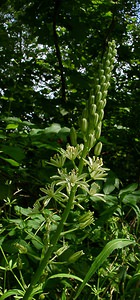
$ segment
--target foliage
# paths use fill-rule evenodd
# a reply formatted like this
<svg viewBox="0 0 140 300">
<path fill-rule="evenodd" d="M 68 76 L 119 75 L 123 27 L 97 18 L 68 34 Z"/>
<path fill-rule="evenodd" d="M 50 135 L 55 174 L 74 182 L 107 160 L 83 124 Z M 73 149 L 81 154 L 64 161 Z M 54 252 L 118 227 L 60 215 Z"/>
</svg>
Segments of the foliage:
<svg viewBox="0 0 140 300">
<path fill-rule="evenodd" d="M 115 218 L 117 216 L 123 226 L 123 204 L 131 207 L 136 216 L 136 221 L 135 230 L 138 231 L 139 209 L 137 205 L 137 200 L 139 193 L 135 184 L 119 192 L 118 198 L 120 199 L 121 204 L 117 203 L 117 198 L 112 196 L 109 200 L 109 192 L 120 186 L 116 179 L 113 185 L 112 178 L 108 179 L 103 187 L 104 194 L 101 194 L 101 188 L 100 181 L 104 181 L 107 175 L 107 169 L 103 167 L 102 158 L 97 157 L 101 154 L 102 143 L 98 141 L 101 134 L 102 119 L 103 119 L 107 93 L 115 56 L 116 54 L 114 41 L 108 43 L 108 47 L 99 65 L 99 69 L 89 99 L 80 119 L 81 135 L 83 143 L 77 145 L 77 134 L 74 127 L 70 130 L 71 141 L 75 146 L 68 145 L 65 151 L 63 148 L 58 149 L 58 153 L 51 158 L 49 164 L 54 175 L 50 177 L 51 181 L 45 187 L 40 190 L 46 195 L 41 197 L 34 204 L 33 209 L 29 206 L 26 208 L 15 204 L 17 199 L 6 198 L 5 204 L 2 208 L 2 223 L 1 250 L 3 258 L 1 266 L 2 278 L 2 284 L 1 299 L 5 299 L 13 295 L 17 299 L 35 299 L 39 293 L 39 299 L 77 299 L 80 295 L 84 300 L 87 293 L 87 289 L 90 289 L 89 298 L 94 297 L 99 299 L 101 293 L 103 299 L 105 290 L 110 298 L 113 292 L 116 297 L 121 293 L 124 298 L 127 294 L 127 285 L 130 281 L 126 281 L 126 288 L 122 292 L 119 287 L 121 280 L 121 276 L 118 284 L 114 285 L 115 278 L 113 277 L 108 286 L 107 291 L 104 283 L 109 280 L 109 276 L 100 279 L 100 275 L 92 279 L 93 274 L 100 271 L 101 266 L 106 273 L 107 271 L 107 264 L 111 267 L 115 265 L 115 268 L 121 272 L 120 265 L 126 270 L 125 266 L 128 263 L 129 249 L 125 250 L 123 256 L 118 254 L 117 260 L 109 256 L 115 250 L 121 249 L 130 244 L 133 250 L 138 246 L 134 244 L 133 234 L 126 227 L 120 229 Z M 61 130 L 58 124 L 53 124 L 53 126 L 45 129 L 47 133 L 60 132 Z M 100 212 L 101 201 L 105 204 L 104 216 L 94 217 L 94 210 Z M 107 221 L 109 227 L 105 235 L 102 229 L 105 225 L 104 221 Z M 31 134 L 39 134 L 43 130 L 33 129 Z M 129 278 L 132 279 L 135 275 L 137 283 L 137 273 L 130 272 Z M 133 257 L 133 265 L 137 263 L 138 259 L 138 255 Z M 94 157 L 89 156 L 89 152 L 94 147 Z M 95 244 L 96 246 L 94 252 L 89 244 Z M 13 159 L 8 162 L 17 167 Z M 81 281 L 79 288 L 75 281 Z M 135 289 L 135 295 L 138 296 L 137 289 Z M 53 168 L 57 168 L 57 174 Z M 100 234 L 104 234 L 102 240 Z M 17 124 L 21 122 L 17 119 Z M 3 156 L 2 160 L 7 160 Z M 80 269 L 81 264 L 84 268 Z M 102 249 L 99 254 L 99 248 Z M 120 260 L 121 264 L 117 265 Z"/>
<path fill-rule="evenodd" d="M 138 47 L 139 27 L 137 9 L 139 7 L 137 1 L 95 1 L 91 0 L 57 1 L 12 1 L 8 0 L 1 3 L 1 67 L 0 109 L 1 113 L 0 130 L 1 147 L 0 152 L 0 168 L 1 234 L 0 240 L 1 260 L 0 273 L 1 299 L 60 299 L 64 300 L 81 298 L 98 299 L 138 299 L 140 287 L 139 252 L 139 167 L 139 138 L 138 134 L 139 122 L 139 54 Z M 112 38 L 116 40 L 118 54 L 115 59 L 115 43 L 111 42 Z M 106 106 L 106 99 L 110 83 L 108 98 Z M 132 183 L 124 188 L 124 183 Z M 105 166 L 112 168 L 110 173 Z M 102 158 L 97 157 L 101 154 L 103 144 Z M 116 67 L 112 71 L 114 62 Z"/>
<path fill-rule="evenodd" d="M 54 123 L 59 123 L 61 127 L 71 128 L 73 124 L 78 130 L 77 119 L 86 105 L 90 90 L 96 75 L 98 53 L 103 56 L 108 40 L 113 37 L 117 43 L 118 54 L 115 63 L 108 99 L 102 131 L 103 135 L 103 150 L 102 154 L 106 165 L 110 167 L 124 183 L 139 181 L 139 154 L 140 150 L 138 128 L 140 127 L 139 121 L 139 26 L 137 15 L 138 4 L 136 0 L 130 1 L 96 1 L 86 0 L 79 1 L 75 0 L 70 3 L 66 1 L 41 1 L 33 0 L 28 3 L 24 1 L 6 1 L 1 3 L 1 63 L 1 102 L 0 109 L 1 113 L 0 134 L 4 158 L 16 160 L 11 147 L 16 147 L 18 151 L 17 162 L 9 161 L 2 162 L 1 173 L 1 189 L 4 197 L 7 184 L 12 177 L 13 181 L 9 188 L 14 190 L 23 188 L 23 182 L 26 182 L 26 194 L 31 198 L 36 198 L 38 194 L 37 184 L 44 184 L 44 179 L 47 175 L 44 168 L 44 158 L 52 155 L 52 148 L 65 145 L 69 136 L 68 131 L 63 134 L 54 131 L 54 136 L 46 136 L 46 131 L 38 132 L 32 129 L 44 129 Z M 38 171 L 37 179 L 34 175 L 37 167 Z M 120 164 L 123 170 L 120 174 Z M 20 164 L 20 171 L 17 164 Z M 29 180 L 32 184 L 28 185 Z"/>
</svg>

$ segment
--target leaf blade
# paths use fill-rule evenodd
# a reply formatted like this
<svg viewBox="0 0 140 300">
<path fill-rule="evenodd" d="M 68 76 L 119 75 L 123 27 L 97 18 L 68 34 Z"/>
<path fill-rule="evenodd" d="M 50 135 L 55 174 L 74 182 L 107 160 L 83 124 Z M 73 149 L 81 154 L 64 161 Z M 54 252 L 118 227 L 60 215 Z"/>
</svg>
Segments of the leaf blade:
<svg viewBox="0 0 140 300">
<path fill-rule="evenodd" d="M 106 259 L 115 249 L 119 249 L 129 245 L 135 242 L 133 241 L 132 241 L 124 239 L 116 239 L 107 243 L 103 250 L 100 253 L 95 259 L 86 275 L 83 281 L 78 290 L 74 299 L 75 300 L 78 298 L 81 292 L 86 284 L 90 279 L 92 276 L 103 263 Z"/>
</svg>

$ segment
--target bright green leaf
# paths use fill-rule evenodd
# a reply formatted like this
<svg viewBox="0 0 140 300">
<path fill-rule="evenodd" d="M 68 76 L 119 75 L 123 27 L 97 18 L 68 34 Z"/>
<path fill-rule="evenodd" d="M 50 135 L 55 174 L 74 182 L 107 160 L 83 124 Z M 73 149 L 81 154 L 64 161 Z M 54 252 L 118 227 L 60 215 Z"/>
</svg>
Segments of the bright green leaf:
<svg viewBox="0 0 140 300">
<path fill-rule="evenodd" d="M 6 127 L 7 131 L 9 129 L 14 129 L 18 128 L 19 124 L 8 124 Z"/>
</svg>

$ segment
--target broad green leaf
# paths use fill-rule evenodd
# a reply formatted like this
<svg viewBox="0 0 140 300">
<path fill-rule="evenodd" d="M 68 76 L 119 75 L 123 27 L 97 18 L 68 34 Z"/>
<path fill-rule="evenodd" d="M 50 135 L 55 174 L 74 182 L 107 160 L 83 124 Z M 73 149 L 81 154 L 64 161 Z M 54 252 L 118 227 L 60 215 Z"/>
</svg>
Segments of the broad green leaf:
<svg viewBox="0 0 140 300">
<path fill-rule="evenodd" d="M 70 131 L 71 130 L 67 127 L 62 127 L 59 132 L 60 133 L 69 133 Z"/>
<path fill-rule="evenodd" d="M 23 121 L 21 125 L 25 126 L 34 127 L 36 125 L 34 123 L 27 121 Z"/>
<path fill-rule="evenodd" d="M 6 117 L 2 119 L 4 121 L 8 123 L 21 123 L 22 122 L 20 118 L 14 117 Z"/>
<path fill-rule="evenodd" d="M 122 195 L 123 193 L 127 193 L 135 191 L 138 187 L 138 184 L 136 183 L 134 183 L 127 186 L 127 187 L 121 190 L 120 189 L 119 195 Z"/>
<path fill-rule="evenodd" d="M 12 123 L 14 124 L 9 124 L 6 126 L 6 130 L 10 129 L 14 129 L 18 128 L 19 124 L 16 124 Z"/>
<path fill-rule="evenodd" d="M 2 145 L 2 151 L 13 159 L 19 162 L 23 160 L 25 158 L 25 154 L 22 148 L 18 147 L 4 145 L 3 147 Z"/>
<path fill-rule="evenodd" d="M 136 195 L 131 194 L 128 194 L 124 195 L 122 202 L 125 204 L 129 203 L 133 205 L 134 205 L 138 202 L 136 201 L 140 198 Z"/>
<path fill-rule="evenodd" d="M 58 133 L 61 129 L 61 128 L 60 124 L 56 123 L 53 124 L 49 127 L 45 128 L 44 132 L 47 133 Z"/>
<path fill-rule="evenodd" d="M 75 300 L 78 298 L 81 293 L 83 289 L 86 284 L 97 270 L 104 262 L 107 258 L 115 249 L 119 249 L 127 246 L 134 243 L 134 241 L 132 241 L 125 239 L 116 239 L 107 243 L 103 250 L 101 252 L 95 259 L 89 270 L 84 279 L 82 284 L 80 286 L 78 290 L 74 299 Z"/>
<path fill-rule="evenodd" d="M 20 206 L 18 206 L 16 205 L 14 209 L 15 209 L 15 210 L 18 215 L 22 215 L 22 214 L 26 216 L 30 216 L 28 215 L 32 213 L 32 209 L 30 207 L 26 208 L 24 208 Z"/>
<path fill-rule="evenodd" d="M 106 195 L 110 194 L 115 188 L 119 188 L 119 180 L 120 179 L 116 178 L 115 174 L 111 171 L 110 170 L 109 175 L 104 185 L 103 190 L 105 194 Z"/>
</svg>

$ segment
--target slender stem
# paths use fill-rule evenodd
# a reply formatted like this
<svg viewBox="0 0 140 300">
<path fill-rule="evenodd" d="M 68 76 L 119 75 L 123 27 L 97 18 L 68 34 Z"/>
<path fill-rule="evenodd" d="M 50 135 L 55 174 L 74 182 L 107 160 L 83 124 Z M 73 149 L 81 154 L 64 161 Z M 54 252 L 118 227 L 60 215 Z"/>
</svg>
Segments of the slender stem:
<svg viewBox="0 0 140 300">
<path fill-rule="evenodd" d="M 68 202 L 63 213 L 61 220 L 59 224 L 55 233 L 52 238 L 50 247 L 48 249 L 37 270 L 34 275 L 29 286 L 26 291 L 24 295 L 23 300 L 29 300 L 36 284 L 39 280 L 51 256 L 55 249 L 55 247 L 63 230 L 64 224 L 65 223 L 67 219 L 71 208 L 74 200 L 77 188 L 76 184 L 71 190 L 71 191 Z M 78 170 L 79 168 L 79 174 L 81 174 L 83 169 L 84 163 L 83 157 L 84 158 L 85 158 L 89 150 L 87 144 L 88 143 L 85 143 L 82 155 L 80 160 Z"/>
<path fill-rule="evenodd" d="M 84 164 L 84 160 L 82 159 L 86 158 L 87 154 L 89 151 L 89 149 L 87 145 L 87 142 L 85 142 L 83 150 L 79 164 L 78 168 L 79 172 L 78 171 L 79 175 L 82 173 L 82 172 Z"/>
<path fill-rule="evenodd" d="M 68 216 L 75 197 L 76 189 L 77 191 L 77 186 L 75 185 L 72 189 L 70 195 L 69 200 L 67 204 L 63 214 L 61 220 L 53 237 L 52 236 L 51 245 L 47 251 L 38 268 L 32 279 L 30 284 L 25 293 L 23 300 L 27 300 L 30 299 L 32 292 L 36 284 L 39 280 L 52 254 L 59 239 L 61 233 L 63 229 L 64 224 L 66 221 Z"/>
</svg>

